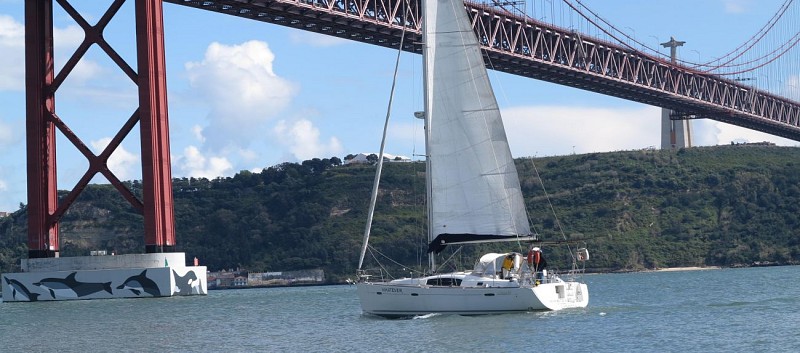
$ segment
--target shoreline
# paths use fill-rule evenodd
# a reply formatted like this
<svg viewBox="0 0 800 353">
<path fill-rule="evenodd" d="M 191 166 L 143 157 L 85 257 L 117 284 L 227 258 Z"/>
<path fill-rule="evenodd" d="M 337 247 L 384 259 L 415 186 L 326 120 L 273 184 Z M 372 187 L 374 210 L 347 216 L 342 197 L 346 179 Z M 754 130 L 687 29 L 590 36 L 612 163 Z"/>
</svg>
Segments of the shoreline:
<svg viewBox="0 0 800 353">
<path fill-rule="evenodd" d="M 657 272 L 666 272 L 689 271 L 713 270 L 723 269 L 719 266 L 691 266 L 687 267 L 679 267 L 659 268 L 648 271 Z"/>
<path fill-rule="evenodd" d="M 671 272 L 715 270 L 739 268 L 761 267 L 794 266 L 798 264 L 790 264 L 760 263 L 755 265 L 743 266 L 697 266 L 675 267 L 658 268 L 654 269 L 632 270 L 602 271 L 586 271 L 585 274 L 613 274 L 626 273 L 649 272 Z M 327 283 L 298 283 L 286 285 L 263 285 L 251 286 L 229 287 L 220 287 L 208 288 L 209 291 L 214 290 L 229 290 L 255 288 L 272 288 L 297 287 L 310 286 L 308 287 L 323 286 L 350 285 L 354 283 L 342 282 L 331 282 Z"/>
</svg>

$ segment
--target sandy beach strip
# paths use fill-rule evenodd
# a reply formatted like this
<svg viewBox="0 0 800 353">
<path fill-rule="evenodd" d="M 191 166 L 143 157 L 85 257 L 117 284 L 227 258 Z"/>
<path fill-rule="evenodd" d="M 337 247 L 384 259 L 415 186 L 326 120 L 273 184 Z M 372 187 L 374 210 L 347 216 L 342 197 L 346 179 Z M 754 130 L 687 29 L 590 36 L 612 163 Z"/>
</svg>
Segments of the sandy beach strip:
<svg viewBox="0 0 800 353">
<path fill-rule="evenodd" d="M 718 266 L 705 266 L 703 267 L 680 267 L 660 268 L 656 269 L 653 271 L 662 272 L 686 271 L 708 270 L 722 269 Z"/>
</svg>

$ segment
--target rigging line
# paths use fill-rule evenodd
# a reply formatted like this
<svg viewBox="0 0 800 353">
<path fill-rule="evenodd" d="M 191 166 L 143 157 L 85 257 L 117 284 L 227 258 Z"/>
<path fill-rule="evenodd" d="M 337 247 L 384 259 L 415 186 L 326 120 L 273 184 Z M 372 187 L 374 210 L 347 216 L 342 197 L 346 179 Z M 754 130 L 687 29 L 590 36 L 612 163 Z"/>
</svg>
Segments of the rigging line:
<svg viewBox="0 0 800 353">
<path fill-rule="evenodd" d="M 423 187 L 422 202 L 418 202 L 419 195 L 417 191 L 418 177 L 420 173 L 416 159 L 422 156 L 427 157 L 427 150 L 425 154 L 417 154 L 418 140 L 418 133 L 421 124 L 423 135 L 425 132 L 425 124 L 424 119 L 414 118 L 413 123 L 412 145 L 411 162 L 413 165 L 412 171 L 413 175 L 412 179 L 413 201 L 414 206 L 421 206 L 421 213 L 426 216 L 426 196 Z M 414 56 L 412 60 L 411 70 L 412 84 L 410 87 L 412 100 L 411 106 L 416 115 L 417 110 L 413 107 L 418 107 L 419 102 L 418 97 L 425 94 L 417 95 L 421 92 L 415 91 L 420 83 L 416 80 L 421 76 L 415 71 L 417 67 L 414 61 L 421 56 Z M 421 237 L 420 249 L 426 249 L 428 244 L 428 237 L 424 218 L 417 218 L 416 225 L 420 231 Z M 422 260 L 424 256 L 419 256 L 426 253 L 421 250 L 417 252 L 418 254 L 418 266 L 422 269 Z M 424 174 L 425 164 L 421 162 Z M 425 142 L 423 138 L 423 147 Z M 423 103 L 423 111 L 424 109 L 424 101 Z"/>
<path fill-rule="evenodd" d="M 575 259 L 575 255 L 572 250 L 572 248 L 567 241 L 566 235 L 565 235 L 559 219 L 555 211 L 548 193 L 544 184 L 543 180 L 540 175 L 533 159 L 530 159 L 532 166 L 537 178 L 538 178 L 546 199 L 550 208 L 557 225 L 559 231 L 567 247 L 574 263 Z"/>
<path fill-rule="evenodd" d="M 375 255 L 373 251 L 378 253 L 383 256 L 379 251 L 370 246 L 369 248 L 369 252 L 374 262 L 378 264 L 378 268 L 380 269 L 381 277 L 382 282 L 384 279 L 382 274 L 386 273 L 386 276 L 390 279 L 394 279 L 394 278 L 388 270 L 380 261 Z M 384 256 L 384 258 L 386 258 L 390 260 L 389 258 Z"/>
<path fill-rule="evenodd" d="M 406 30 L 406 26 L 402 26 L 401 38 L 397 53 L 395 67 L 389 98 L 381 142 L 377 168 L 373 185 L 369 211 L 364 233 L 363 242 L 358 265 L 358 270 L 361 270 L 368 243 L 377 196 L 379 183 L 382 170 L 385 145 L 388 127 L 397 79 L 399 68 L 400 58 L 402 53 Z M 404 10 L 404 17 L 407 15 Z"/>
<path fill-rule="evenodd" d="M 419 172 L 418 169 L 418 164 L 415 159 L 419 156 L 417 153 L 418 139 L 417 139 L 420 126 L 419 119 L 415 117 L 412 124 L 412 148 L 410 160 L 412 164 L 412 194 L 411 192 L 415 213 L 419 204 L 418 199 L 419 195 L 417 191 L 418 179 Z M 417 81 L 418 76 L 416 71 L 416 65 L 415 61 L 418 56 L 414 56 L 412 60 L 411 73 L 412 83 L 410 87 L 410 96 L 412 97 L 411 110 L 416 113 L 419 102 L 417 88 L 419 83 Z M 424 224 L 425 222 L 415 218 L 418 222 L 414 225 L 418 227 L 422 236 L 422 243 L 420 244 L 420 249 L 427 247 L 427 236 Z M 417 265 L 422 269 L 422 255 L 424 252 L 420 250 L 417 253 Z M 423 209 L 421 213 L 424 214 L 425 202 L 425 196 L 423 195 L 422 207 Z M 422 128 L 424 134 L 424 122 L 422 122 Z"/>
<path fill-rule="evenodd" d="M 438 266 L 440 268 L 444 267 L 454 257 L 458 254 L 460 254 L 460 253 L 463 248 L 463 246 L 459 246 L 447 259 Z M 453 261 L 453 268 L 456 272 L 458 270 L 456 267 L 455 261 Z"/>
<path fill-rule="evenodd" d="M 379 267 L 385 271 L 388 275 L 389 271 L 378 261 L 376 256 L 371 252 L 375 252 L 390 262 L 394 264 L 403 268 L 408 269 L 415 273 L 422 275 L 425 272 L 415 270 L 411 267 L 398 262 L 393 259 L 385 254 L 381 252 L 372 246 L 369 246 L 370 253 L 375 261 L 379 263 Z M 393 276 L 389 275 L 391 277 L 394 278 Z"/>
</svg>

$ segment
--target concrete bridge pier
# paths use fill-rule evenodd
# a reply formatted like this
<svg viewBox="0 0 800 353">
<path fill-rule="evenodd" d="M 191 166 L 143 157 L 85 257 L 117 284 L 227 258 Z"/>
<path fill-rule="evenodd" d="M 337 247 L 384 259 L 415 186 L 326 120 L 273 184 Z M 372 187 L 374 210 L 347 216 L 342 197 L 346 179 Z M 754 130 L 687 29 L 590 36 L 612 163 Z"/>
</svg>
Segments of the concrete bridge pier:
<svg viewBox="0 0 800 353">
<path fill-rule="evenodd" d="M 22 272 L 2 274 L 2 292 L 3 302 L 25 302 L 125 298 L 144 298 L 178 296 L 207 295 L 207 270 L 205 266 L 186 266 L 185 253 L 151 253 L 145 254 L 110 255 L 50 258 L 31 258 L 21 260 Z"/>
</svg>

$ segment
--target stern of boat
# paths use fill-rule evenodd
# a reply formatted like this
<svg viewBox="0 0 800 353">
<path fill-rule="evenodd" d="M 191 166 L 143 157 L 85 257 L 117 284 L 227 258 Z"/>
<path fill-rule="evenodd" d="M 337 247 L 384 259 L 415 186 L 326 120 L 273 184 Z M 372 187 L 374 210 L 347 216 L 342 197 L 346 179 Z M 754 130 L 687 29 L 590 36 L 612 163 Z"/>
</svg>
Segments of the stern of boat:
<svg viewBox="0 0 800 353">
<path fill-rule="evenodd" d="M 583 308 L 588 306 L 589 297 L 588 286 L 584 283 L 568 281 L 570 282 L 558 282 L 541 284 L 531 288 L 531 289 L 542 304 L 550 310 L 558 310 L 570 308 Z"/>
</svg>

